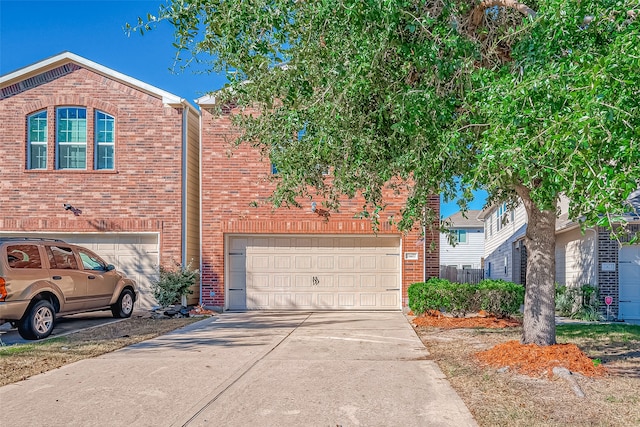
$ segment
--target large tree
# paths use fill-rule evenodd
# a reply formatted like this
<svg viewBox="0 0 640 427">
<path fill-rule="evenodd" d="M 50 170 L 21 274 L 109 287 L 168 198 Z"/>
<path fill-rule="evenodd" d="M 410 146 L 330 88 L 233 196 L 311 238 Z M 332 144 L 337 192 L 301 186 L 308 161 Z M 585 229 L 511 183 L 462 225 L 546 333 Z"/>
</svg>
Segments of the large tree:
<svg viewBox="0 0 640 427">
<path fill-rule="evenodd" d="M 559 195 L 564 194 L 571 200 L 570 217 L 589 224 L 610 225 L 624 210 L 624 200 L 638 185 L 640 166 L 640 7 L 637 0 L 533 0 L 526 5 L 513 0 L 246 0 L 169 0 L 156 15 L 141 19 L 133 29 L 145 31 L 164 19 L 174 25 L 178 62 L 186 66 L 193 61 L 209 62 L 212 71 L 226 71 L 230 87 L 217 93 L 221 106 L 228 102 L 259 114 L 237 114 L 234 119 L 243 130 L 240 140 L 257 146 L 279 166 L 278 186 L 271 199 L 275 205 L 295 205 L 300 195 L 319 194 L 329 208 L 338 208 L 340 196 L 362 194 L 368 203 L 363 210 L 375 218 L 376 211 L 385 207 L 381 189 L 392 184 L 409 195 L 398 226 L 406 230 L 416 221 L 429 221 L 424 209 L 429 195 L 440 193 L 453 200 L 462 189 L 461 208 L 476 187 L 488 190 L 491 202 L 523 203 L 528 215 L 526 242 L 528 256 L 523 343 L 555 344 L 554 297 L 555 222 Z"/>
</svg>

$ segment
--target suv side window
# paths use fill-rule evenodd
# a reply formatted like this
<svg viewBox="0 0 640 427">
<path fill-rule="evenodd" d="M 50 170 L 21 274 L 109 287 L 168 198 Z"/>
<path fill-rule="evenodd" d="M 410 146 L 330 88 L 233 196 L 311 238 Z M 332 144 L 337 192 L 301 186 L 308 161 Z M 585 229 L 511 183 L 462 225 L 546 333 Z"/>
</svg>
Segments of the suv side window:
<svg viewBox="0 0 640 427">
<path fill-rule="evenodd" d="M 67 247 L 55 246 L 47 246 L 47 254 L 49 259 L 50 267 L 53 269 L 79 269 L 73 252 L 71 248 Z"/>
<path fill-rule="evenodd" d="M 84 270 L 91 270 L 106 271 L 106 263 L 96 255 L 87 250 L 77 248 L 77 251 L 82 261 Z"/>
<path fill-rule="evenodd" d="M 22 245 L 13 245 L 7 246 L 7 252 L 8 264 L 10 268 L 22 268 L 37 269 L 42 268 L 40 253 L 37 245 L 24 244 Z"/>
</svg>

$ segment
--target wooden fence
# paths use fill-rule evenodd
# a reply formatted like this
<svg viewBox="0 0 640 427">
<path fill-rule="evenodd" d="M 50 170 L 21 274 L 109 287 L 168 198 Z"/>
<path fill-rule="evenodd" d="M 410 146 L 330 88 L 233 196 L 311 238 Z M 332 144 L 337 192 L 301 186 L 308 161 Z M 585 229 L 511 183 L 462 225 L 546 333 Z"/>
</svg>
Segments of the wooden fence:
<svg viewBox="0 0 640 427">
<path fill-rule="evenodd" d="M 440 278 L 446 279 L 452 282 L 463 283 L 469 283 L 476 284 L 484 279 L 484 269 L 459 269 L 455 267 L 451 266 L 440 266 Z"/>
</svg>

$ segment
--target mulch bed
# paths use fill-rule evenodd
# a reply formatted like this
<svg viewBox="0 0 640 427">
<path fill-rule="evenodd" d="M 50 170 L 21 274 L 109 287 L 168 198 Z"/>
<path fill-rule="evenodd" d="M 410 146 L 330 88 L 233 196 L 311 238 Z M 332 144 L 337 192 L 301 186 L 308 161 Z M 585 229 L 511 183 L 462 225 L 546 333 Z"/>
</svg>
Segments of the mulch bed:
<svg viewBox="0 0 640 427">
<path fill-rule="evenodd" d="M 601 365 L 595 366 L 593 360 L 588 357 L 574 344 L 559 344 L 548 346 L 539 346 L 535 344 L 522 344 L 515 340 L 500 344 L 488 350 L 477 353 L 476 357 L 481 363 L 498 368 L 507 368 L 521 374 L 536 377 L 545 374 L 551 376 L 553 367 L 563 367 L 572 372 L 591 377 L 599 377 L 606 374 L 606 369 Z M 413 323 L 417 326 L 424 326 L 450 329 L 455 328 L 499 328 L 518 327 L 522 325 L 520 319 L 502 318 L 497 318 L 482 312 L 472 316 L 458 318 L 445 315 L 439 312 L 431 312 L 413 319 Z"/>
<path fill-rule="evenodd" d="M 595 366 L 593 360 L 588 357 L 574 344 L 557 344 L 549 346 L 539 346 L 535 344 L 522 344 L 518 341 L 513 340 L 498 345 L 488 350 L 477 353 L 476 357 L 482 362 L 493 367 L 508 367 L 521 374 L 535 377 L 545 373 L 551 378 L 553 367 L 563 367 L 574 373 L 579 373 L 585 376 L 598 377 L 605 375 L 606 369 L 601 365 Z"/>
</svg>

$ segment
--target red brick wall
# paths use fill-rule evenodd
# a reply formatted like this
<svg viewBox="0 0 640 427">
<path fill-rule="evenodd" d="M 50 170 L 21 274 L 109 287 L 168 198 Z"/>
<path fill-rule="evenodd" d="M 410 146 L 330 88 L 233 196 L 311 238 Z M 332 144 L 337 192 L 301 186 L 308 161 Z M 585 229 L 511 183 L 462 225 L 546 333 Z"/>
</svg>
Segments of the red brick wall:
<svg viewBox="0 0 640 427">
<path fill-rule="evenodd" d="M 69 73 L 0 100 L 0 231 L 24 231 L 61 232 L 78 231 L 161 232 L 161 263 L 181 259 L 182 110 L 163 105 L 162 100 L 99 74 L 76 66 Z M 59 106 L 78 106 L 87 108 L 87 170 L 55 170 L 55 108 Z M 115 171 L 93 171 L 94 145 L 93 138 L 94 114 L 96 108 L 115 117 Z M 26 170 L 27 116 L 44 109 L 48 110 L 48 153 L 47 170 Z M 62 208 L 66 202 L 83 211 L 79 217 Z"/>
<path fill-rule="evenodd" d="M 202 292 L 203 305 L 225 307 L 224 239 L 226 234 L 246 233 L 251 234 L 374 234 L 369 220 L 353 219 L 362 205 L 362 200 L 348 200 L 343 203 L 339 213 L 332 213 L 327 220 L 311 210 L 311 200 L 304 200 L 301 209 L 280 208 L 275 210 L 269 205 L 258 203 L 257 207 L 251 206 L 253 201 L 263 202 L 275 187 L 269 180 L 271 168 L 269 160 L 261 160 L 259 153 L 247 145 L 232 147 L 233 129 L 228 116 L 215 118 L 203 108 L 202 113 Z M 412 283 L 423 280 L 424 274 L 437 277 L 439 270 L 439 237 L 437 231 L 426 236 L 426 243 L 417 231 L 402 237 L 402 252 L 419 252 L 419 261 L 403 261 L 402 273 L 403 279 L 403 305 L 406 305 L 406 288 Z M 385 200 L 389 206 L 382 215 L 379 233 L 401 235 L 398 230 L 388 225 L 385 217 L 392 214 L 398 218 L 403 199 L 389 192 Z M 439 197 L 432 197 L 432 207 L 439 210 Z M 427 253 L 426 264 L 423 249 L 431 247 L 432 241 L 435 246 L 433 251 Z"/>
</svg>

